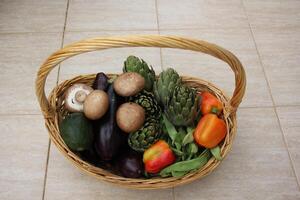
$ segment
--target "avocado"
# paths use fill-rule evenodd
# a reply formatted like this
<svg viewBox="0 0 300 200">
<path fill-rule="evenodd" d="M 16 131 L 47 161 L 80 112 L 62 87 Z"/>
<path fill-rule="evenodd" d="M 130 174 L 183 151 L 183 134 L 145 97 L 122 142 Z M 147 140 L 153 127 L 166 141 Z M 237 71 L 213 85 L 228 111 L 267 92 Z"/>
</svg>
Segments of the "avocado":
<svg viewBox="0 0 300 200">
<path fill-rule="evenodd" d="M 63 139 L 66 144 L 71 150 L 78 151 L 83 151 L 88 149 L 92 147 L 93 142 L 94 138 L 93 131 L 92 123 L 85 117 L 83 113 L 74 113 L 67 115 L 63 120 L 60 125 L 60 132 Z"/>
</svg>

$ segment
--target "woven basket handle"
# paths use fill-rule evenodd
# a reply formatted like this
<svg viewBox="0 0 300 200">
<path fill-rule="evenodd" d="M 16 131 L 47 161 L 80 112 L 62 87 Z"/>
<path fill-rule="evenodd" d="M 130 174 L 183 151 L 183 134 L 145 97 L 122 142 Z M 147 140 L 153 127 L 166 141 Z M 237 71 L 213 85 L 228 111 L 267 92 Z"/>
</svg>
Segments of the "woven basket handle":
<svg viewBox="0 0 300 200">
<path fill-rule="evenodd" d="M 226 107 L 229 113 L 234 113 L 239 105 L 245 93 L 246 81 L 245 72 L 241 63 L 231 52 L 216 45 L 203 41 L 173 36 L 149 35 L 131 35 L 133 36 L 109 37 L 99 37 L 81 41 L 67 46 L 59 50 L 53 54 L 43 63 L 38 72 L 36 82 L 36 94 L 44 116 L 48 116 L 53 114 L 53 110 L 50 105 L 46 97 L 44 88 L 45 86 L 46 78 L 52 69 L 63 61 L 73 56 L 87 52 L 88 52 L 113 48 L 130 47 L 150 47 L 173 48 L 188 50 L 197 51 L 211 55 L 228 63 L 235 75 L 235 89 L 229 104 Z"/>
</svg>

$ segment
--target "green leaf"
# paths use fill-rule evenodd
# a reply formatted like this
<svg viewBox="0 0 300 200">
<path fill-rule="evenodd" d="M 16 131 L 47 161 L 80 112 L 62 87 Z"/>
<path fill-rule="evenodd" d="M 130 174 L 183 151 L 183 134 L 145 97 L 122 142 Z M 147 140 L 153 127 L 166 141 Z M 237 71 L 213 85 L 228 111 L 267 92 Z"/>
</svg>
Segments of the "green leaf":
<svg viewBox="0 0 300 200">
<path fill-rule="evenodd" d="M 171 147 L 172 151 L 178 156 L 182 156 L 183 154 L 183 152 L 175 148 Z"/>
<path fill-rule="evenodd" d="M 221 150 L 219 146 L 217 146 L 211 149 L 210 150 L 210 151 L 215 158 L 220 161 L 221 160 L 222 160 L 221 154 Z"/>
<path fill-rule="evenodd" d="M 163 113 L 163 120 L 169 136 L 172 140 L 172 143 L 174 143 L 177 135 L 178 133 L 175 127 L 167 118 Z"/>
<path fill-rule="evenodd" d="M 189 160 L 196 156 L 197 156 L 198 148 L 198 146 L 193 142 L 185 146 L 184 151 L 185 159 L 182 160 Z"/>
<path fill-rule="evenodd" d="M 211 156 L 210 153 L 211 152 L 207 149 L 203 151 L 203 152 L 200 156 L 194 159 L 186 161 L 181 161 L 173 164 L 163 169 L 160 173 L 161 176 L 164 177 L 172 175 L 172 172 L 185 172 L 187 173 L 192 170 L 201 168 L 203 166 L 207 163 Z"/>
<path fill-rule="evenodd" d="M 187 129 L 187 133 L 183 139 L 182 144 L 184 146 L 189 143 L 193 142 L 194 140 L 193 134 L 194 130 L 194 129 L 188 127 Z"/>
<path fill-rule="evenodd" d="M 176 136 L 174 143 L 177 149 L 180 150 L 181 150 L 182 146 L 182 142 L 186 134 L 185 130 L 183 128 L 179 128 L 179 129 Z"/>
<path fill-rule="evenodd" d="M 181 143 L 176 141 L 174 143 L 177 150 L 180 150 L 181 148 Z"/>
<path fill-rule="evenodd" d="M 198 151 L 198 146 L 194 143 L 190 143 L 188 147 L 190 152 L 190 154 L 196 154 Z"/>
<path fill-rule="evenodd" d="M 189 172 L 172 171 L 171 174 L 173 177 L 181 177 L 188 173 Z"/>
</svg>

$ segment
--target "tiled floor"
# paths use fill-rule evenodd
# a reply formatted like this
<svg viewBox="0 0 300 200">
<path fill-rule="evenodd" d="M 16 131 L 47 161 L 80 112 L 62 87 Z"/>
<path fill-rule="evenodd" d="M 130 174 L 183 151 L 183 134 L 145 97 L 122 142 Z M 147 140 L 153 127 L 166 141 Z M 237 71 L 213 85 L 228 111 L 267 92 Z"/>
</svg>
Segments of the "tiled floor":
<svg viewBox="0 0 300 200">
<path fill-rule="evenodd" d="M 209 1 L 199 0 L 184 1 L 168 0 L 135 0 L 131 1 L 111 0 L 41 0 L 1 0 L 0 5 L 0 94 L 2 101 L 0 108 L 0 144 L 2 148 L 0 155 L 0 199 L 104 199 L 209 199 L 213 200 L 234 199 L 300 200 L 300 30 L 300 2 L 296 0 L 213 0 Z M 123 35 L 125 34 L 170 34 L 202 39 L 221 45 L 236 54 L 244 65 L 247 75 L 247 93 L 238 112 L 238 133 L 232 151 L 215 172 L 203 179 L 190 184 L 172 189 L 153 191 L 137 191 L 120 188 L 97 180 L 84 174 L 69 163 L 49 141 L 34 93 L 34 80 L 39 66 L 49 54 L 64 45 L 84 38 L 107 35 Z M 121 72 L 122 62 L 127 55 L 132 54 L 140 56 L 153 65 L 157 72 L 169 66 L 176 68 L 181 74 L 190 74 L 212 81 L 230 95 L 234 87 L 233 74 L 225 64 L 210 57 L 192 52 L 166 49 L 129 48 L 89 53 L 75 57 L 63 63 L 60 72 L 56 69 L 50 75 L 47 82 L 47 92 L 59 81 L 80 74 L 97 72 L 101 70 L 109 72 Z"/>
</svg>

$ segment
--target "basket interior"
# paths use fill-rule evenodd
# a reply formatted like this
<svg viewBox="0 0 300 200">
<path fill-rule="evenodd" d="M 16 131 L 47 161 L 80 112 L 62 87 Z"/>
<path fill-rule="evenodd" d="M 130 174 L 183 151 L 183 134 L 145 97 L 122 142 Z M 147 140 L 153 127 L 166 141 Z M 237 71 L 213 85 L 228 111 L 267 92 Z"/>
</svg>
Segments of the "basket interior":
<svg viewBox="0 0 300 200">
<path fill-rule="evenodd" d="M 64 108 L 63 101 L 65 92 L 72 84 L 79 83 L 83 83 L 91 86 L 95 78 L 95 74 L 90 74 L 92 75 L 79 76 L 63 82 L 53 89 L 48 99 L 52 108 L 56 111 L 53 115 L 45 117 L 46 121 L 46 126 L 48 129 L 51 140 L 62 153 L 67 158 L 76 166 L 88 173 L 100 179 L 123 186 L 130 188 L 141 189 L 155 189 L 168 188 L 187 183 L 205 176 L 215 169 L 219 165 L 220 161 L 218 161 L 212 157 L 206 165 L 198 170 L 190 173 L 182 177 L 177 178 L 173 177 L 167 178 L 163 178 L 157 177 L 149 179 L 133 179 L 125 178 L 116 174 L 109 170 L 109 167 L 104 166 L 100 167 L 95 166 L 83 160 L 75 153 L 70 150 L 65 144 L 60 135 L 58 126 L 63 117 L 67 112 Z M 212 84 L 206 81 L 197 78 L 189 77 L 182 77 L 184 83 L 200 91 L 209 91 L 217 96 L 218 99 L 223 103 L 225 108 L 228 105 L 229 99 L 222 91 Z M 231 147 L 236 131 L 236 118 L 235 114 L 227 114 L 225 109 L 224 110 L 221 116 L 225 121 L 227 125 L 227 134 L 221 145 L 221 153 L 222 157 L 225 157 Z M 107 75 L 111 78 L 114 74 Z"/>
</svg>

